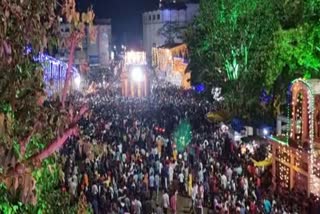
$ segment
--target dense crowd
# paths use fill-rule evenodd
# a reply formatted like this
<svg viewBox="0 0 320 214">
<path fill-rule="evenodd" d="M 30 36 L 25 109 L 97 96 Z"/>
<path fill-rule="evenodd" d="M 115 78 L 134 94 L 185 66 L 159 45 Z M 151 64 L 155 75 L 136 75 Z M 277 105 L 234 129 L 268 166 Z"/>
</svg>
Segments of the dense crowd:
<svg viewBox="0 0 320 214">
<path fill-rule="evenodd" d="M 117 213 L 147 214 L 178 213 L 179 206 L 187 206 L 188 211 L 201 214 L 209 212 L 218 213 L 252 213 L 312 213 L 314 206 L 313 200 L 293 192 L 287 193 L 279 187 L 272 189 L 270 168 L 255 167 L 251 161 L 249 152 L 243 153 L 238 145 L 232 141 L 228 133 L 221 129 L 219 124 L 213 124 L 206 120 L 205 114 L 212 110 L 212 104 L 202 100 L 191 91 L 183 91 L 174 87 L 161 88 L 156 85 L 148 98 L 128 98 L 122 97 L 114 90 L 100 90 L 89 97 L 92 112 L 80 121 L 82 140 L 74 139 L 62 151 L 65 157 L 64 186 L 76 200 L 83 193 L 92 206 L 94 213 Z M 181 122 L 187 120 L 192 128 L 192 138 L 189 144 L 182 150 L 178 150 L 173 134 Z M 177 196 L 185 198 L 186 204 L 177 204 Z"/>
</svg>

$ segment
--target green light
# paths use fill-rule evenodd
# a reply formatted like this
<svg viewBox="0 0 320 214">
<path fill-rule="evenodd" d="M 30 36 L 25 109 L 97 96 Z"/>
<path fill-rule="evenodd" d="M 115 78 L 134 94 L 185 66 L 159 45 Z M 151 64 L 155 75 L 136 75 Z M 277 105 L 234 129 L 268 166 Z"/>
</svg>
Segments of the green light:
<svg viewBox="0 0 320 214">
<path fill-rule="evenodd" d="M 174 139 L 176 143 L 177 147 L 177 149 L 179 152 L 183 152 L 187 146 L 191 141 L 192 137 L 191 130 L 191 126 L 189 122 L 185 120 L 181 122 L 177 128 L 174 133 Z"/>
<path fill-rule="evenodd" d="M 285 146 L 288 146 L 288 143 L 284 141 L 281 141 L 281 140 L 274 137 L 269 137 L 269 139 L 271 139 L 273 141 Z"/>
</svg>

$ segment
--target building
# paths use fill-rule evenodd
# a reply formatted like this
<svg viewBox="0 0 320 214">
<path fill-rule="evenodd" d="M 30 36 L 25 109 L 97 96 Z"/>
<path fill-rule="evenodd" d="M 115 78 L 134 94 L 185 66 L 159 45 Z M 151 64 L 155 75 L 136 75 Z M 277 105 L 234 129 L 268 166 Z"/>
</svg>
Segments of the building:
<svg viewBox="0 0 320 214">
<path fill-rule="evenodd" d="M 169 4 L 183 3 L 187 3 L 189 1 L 187 0 L 159 0 L 159 8 L 162 8 Z"/>
<path fill-rule="evenodd" d="M 112 36 L 111 35 L 111 19 L 96 19 L 94 22 L 94 29 L 95 35 L 92 37 L 95 37 L 94 42 L 90 37 L 89 31 L 86 27 L 86 33 L 85 37 L 82 42 L 81 47 L 76 48 L 75 56 L 75 60 L 74 64 L 78 66 L 86 62 L 89 65 L 99 65 L 103 67 L 108 65 L 110 62 L 111 49 L 110 45 Z M 70 35 L 71 31 L 71 25 L 67 23 L 62 23 L 60 26 L 60 33 L 61 41 L 58 52 L 57 57 L 58 58 L 64 61 L 68 60 L 69 49 L 68 48 L 67 41 Z"/>
<path fill-rule="evenodd" d="M 121 72 L 120 76 L 121 80 L 121 87 L 122 95 L 128 97 L 144 97 L 148 96 L 150 89 L 149 77 L 147 69 L 146 55 L 145 52 L 133 51 L 126 51 L 124 59 L 124 65 Z"/>
<path fill-rule="evenodd" d="M 152 49 L 152 65 L 155 69 L 157 75 L 160 79 L 164 79 L 172 84 L 185 89 L 189 89 L 191 87 L 190 83 L 191 73 L 188 69 L 188 51 L 186 43 L 176 43 L 174 44 L 169 44 L 158 47 Z"/>
<path fill-rule="evenodd" d="M 274 186 L 279 185 L 285 188 L 291 189 L 294 188 L 308 193 L 309 194 L 320 195 L 320 79 L 311 79 L 307 80 L 303 79 L 298 79 L 293 81 L 291 89 L 292 95 L 292 99 L 288 114 L 288 127 L 286 135 L 279 135 L 270 138 L 270 142 L 272 143 L 272 151 L 273 163 L 272 165 L 273 181 Z M 278 119 L 278 134 L 282 131 L 282 120 Z"/>
<path fill-rule="evenodd" d="M 106 66 L 110 63 L 111 55 L 111 40 L 112 36 L 111 21 L 110 19 L 99 19 L 95 20 L 94 25 L 97 34 L 96 35 L 96 40 L 95 42 L 91 42 L 89 37 L 87 36 L 85 41 L 87 45 L 87 57 L 89 64 L 99 64 L 102 66 Z"/>
<path fill-rule="evenodd" d="M 67 63 L 61 61 L 56 59 L 55 58 L 45 54 L 39 54 L 38 56 L 34 57 L 34 60 L 42 64 L 43 70 L 43 79 L 45 84 L 45 88 L 44 89 L 46 93 L 47 96 L 50 97 L 61 96 L 62 91 L 65 84 L 66 76 L 67 69 L 68 67 Z M 80 88 L 80 81 L 81 81 L 79 73 L 77 68 L 73 67 L 72 67 L 71 73 L 72 72 L 70 87 L 71 90 L 79 90 Z"/>
<path fill-rule="evenodd" d="M 199 4 L 193 3 L 186 3 L 190 1 L 169 1 L 161 0 L 160 3 L 160 7 L 156 10 L 143 13 L 143 47 L 146 52 L 148 60 L 151 60 L 152 54 L 152 48 L 161 46 L 167 43 L 181 43 L 182 41 L 181 35 L 188 24 L 191 23 L 194 18 L 197 14 L 199 9 Z"/>
</svg>

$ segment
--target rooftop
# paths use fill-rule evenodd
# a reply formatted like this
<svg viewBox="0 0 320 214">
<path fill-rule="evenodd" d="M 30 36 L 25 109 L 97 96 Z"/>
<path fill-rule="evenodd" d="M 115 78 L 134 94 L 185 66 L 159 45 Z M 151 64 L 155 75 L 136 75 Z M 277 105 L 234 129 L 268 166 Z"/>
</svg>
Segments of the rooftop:
<svg viewBox="0 0 320 214">
<path fill-rule="evenodd" d="M 307 85 L 313 94 L 314 95 L 320 94 L 320 79 L 300 79 L 300 78 L 295 80 L 294 79 L 293 84 L 299 81 L 300 82 L 302 82 Z"/>
<path fill-rule="evenodd" d="M 157 47 L 159 48 L 164 49 L 171 49 L 179 46 L 185 44 L 183 43 L 172 43 L 168 44 L 165 44 L 161 46 Z"/>
<path fill-rule="evenodd" d="M 165 9 L 174 10 L 185 10 L 187 8 L 186 4 L 182 2 L 174 3 L 170 2 L 168 3 L 164 2 L 161 7 L 160 10 L 167 10 Z"/>
</svg>

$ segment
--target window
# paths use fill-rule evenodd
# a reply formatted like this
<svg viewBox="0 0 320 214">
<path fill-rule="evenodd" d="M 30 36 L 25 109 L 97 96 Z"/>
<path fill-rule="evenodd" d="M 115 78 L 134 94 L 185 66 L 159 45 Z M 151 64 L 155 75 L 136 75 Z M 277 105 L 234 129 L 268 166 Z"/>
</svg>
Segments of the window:
<svg viewBox="0 0 320 214">
<path fill-rule="evenodd" d="M 153 15 L 153 20 L 155 20 L 155 15 Z"/>
<path fill-rule="evenodd" d="M 157 15 L 157 20 L 160 20 L 160 14 Z"/>
<path fill-rule="evenodd" d="M 149 15 L 149 22 L 151 19 L 151 15 Z"/>
</svg>

